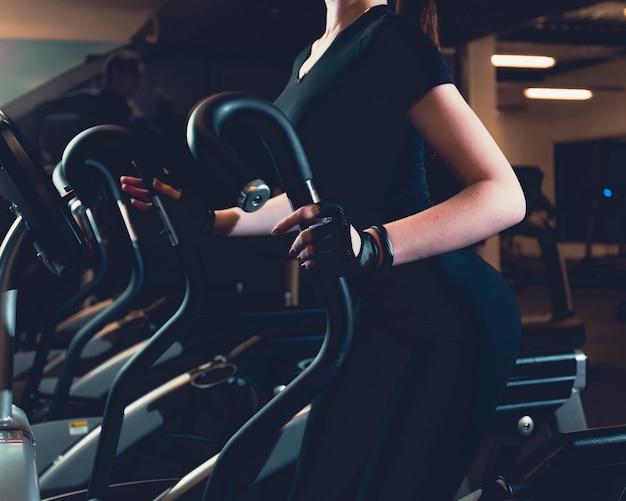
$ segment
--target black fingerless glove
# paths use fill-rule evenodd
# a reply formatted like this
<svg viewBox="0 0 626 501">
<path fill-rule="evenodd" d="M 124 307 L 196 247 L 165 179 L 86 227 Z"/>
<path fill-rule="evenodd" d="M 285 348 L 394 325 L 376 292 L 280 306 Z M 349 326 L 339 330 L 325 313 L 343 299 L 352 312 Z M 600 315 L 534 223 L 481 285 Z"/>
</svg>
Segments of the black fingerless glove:
<svg viewBox="0 0 626 501">
<path fill-rule="evenodd" d="M 370 227 L 378 234 L 380 245 L 369 232 L 359 231 L 361 239 L 361 247 L 358 255 L 354 255 L 350 230 L 351 225 L 342 206 L 321 201 L 318 205 L 320 210 L 319 216 L 320 222 L 310 228 L 313 235 L 313 245 L 315 253 L 315 268 L 330 272 L 339 276 L 360 275 L 366 274 L 378 269 L 391 267 L 393 260 L 393 250 L 388 234 L 383 226 L 374 226 Z"/>
<path fill-rule="evenodd" d="M 200 241 L 211 236 L 215 222 L 215 211 L 207 208 L 203 202 L 199 198 L 183 193 L 177 204 L 179 208 L 181 225 L 188 236 L 194 241 Z"/>
</svg>

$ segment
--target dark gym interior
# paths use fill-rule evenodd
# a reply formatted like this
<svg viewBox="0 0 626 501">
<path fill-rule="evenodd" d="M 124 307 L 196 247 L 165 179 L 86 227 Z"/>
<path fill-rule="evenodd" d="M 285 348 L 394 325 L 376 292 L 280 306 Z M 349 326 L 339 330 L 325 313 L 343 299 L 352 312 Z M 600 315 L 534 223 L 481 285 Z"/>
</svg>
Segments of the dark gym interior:
<svg viewBox="0 0 626 501">
<path fill-rule="evenodd" d="M 155 248 L 140 257 L 126 219 L 99 204 L 120 198 L 103 173 L 101 193 L 72 166 L 90 156 L 78 147 L 67 149 L 84 127 L 74 112 L 58 111 L 36 125 L 34 111 L 40 103 L 72 91 L 100 86 L 102 63 L 111 52 L 86 54 L 82 62 L 0 104 L 4 120 L 0 126 L 0 200 L 13 202 L 0 218 L 7 249 L 0 251 L 0 281 L 4 291 L 25 286 L 15 305 L 8 294 L 1 307 L 17 310 L 16 352 L 10 377 L 14 403 L 22 409 L 44 451 L 37 459 L 41 490 L 28 499 L 5 498 L 2 482 L 9 478 L 0 471 L 0 501 L 84 499 L 84 492 L 67 496 L 68 490 L 86 490 L 97 447 L 104 474 L 120 483 L 156 477 L 150 492 L 128 490 L 119 500 L 200 500 L 203 482 L 193 483 L 186 494 L 157 497 L 211 455 L 282 387 L 306 372 L 324 337 L 327 314 L 316 289 L 286 255 L 290 238 L 249 237 L 214 244 L 212 258 L 221 262 L 204 278 L 185 276 L 187 265 L 201 267 L 188 247 L 176 252 L 164 244 L 168 221 L 140 215 L 139 236 Z M 626 499 L 626 355 L 626 113 L 626 5 L 625 1 L 537 0 L 513 3 L 496 0 L 438 0 L 442 51 L 464 96 L 493 131 L 521 181 L 529 205 L 524 221 L 476 248 L 500 270 L 512 289 L 524 319 L 525 335 L 516 373 L 499 408 L 499 415 L 457 498 L 468 496 L 493 474 L 512 470 L 521 489 L 526 488 L 534 452 L 558 480 L 540 495 L 530 489 L 528 497 L 490 497 L 504 501 L 559 499 L 614 501 Z M 3 22 L 17 30 L 15 39 L 45 39 L 50 36 L 34 19 L 46 18 L 71 40 L 83 39 L 94 14 L 127 31 L 107 41 L 139 54 L 145 66 L 144 80 L 135 100 L 148 116 L 172 134 L 172 150 L 185 168 L 195 164 L 185 142 L 190 113 L 204 98 L 226 91 L 247 92 L 273 101 L 290 75 L 293 57 L 323 30 L 324 3 L 319 0 L 96 0 L 89 2 L 28 0 Z M 93 438 L 83 452 L 66 449 L 60 437 L 49 447 L 44 437 L 86 436 L 108 407 L 123 412 L 124 404 L 142 397 L 150 399 L 143 411 L 129 411 L 126 431 L 146 428 L 137 441 L 127 438 L 125 454 L 111 467 L 103 457 L 117 453 Z M 291 474 L 293 465 L 262 449 L 240 475 L 247 483 L 258 482 L 250 495 L 284 496 L 279 483 Z M 133 374 L 120 357 L 157 333 L 174 336 L 188 329 L 193 333 L 174 347 L 192 352 L 183 362 L 173 352 L 146 354 Z M 549 69 L 494 67 L 480 78 L 481 58 L 489 52 L 554 56 L 557 63 Z M 583 103 L 532 101 L 521 94 L 526 87 L 588 87 L 594 98 Z M 109 380 L 92 403 L 90 383 L 76 380 L 96 370 L 122 372 L 119 401 L 105 401 Z M 74 192 L 61 193 L 65 182 L 86 197 L 74 222 L 56 211 Z M 208 197 L 219 209 L 233 204 L 217 177 L 202 177 Z M 12 224 L 15 214 L 23 212 L 28 230 L 36 233 L 38 260 Z M 18 431 L 0 429 L 0 445 L 30 441 L 18 413 Z M 182 317 L 205 308 L 195 303 L 195 286 L 212 301 L 202 320 L 191 325 Z M 100 220 L 113 254 L 106 258 L 97 234 L 85 230 L 94 220 Z M 109 130 L 115 148 L 97 153 L 106 160 L 129 140 L 122 131 Z M 574 499 L 561 483 L 593 477 Z M 150 393 L 155 383 L 190 387 L 173 395 Z M 432 171 L 433 184 L 444 198 L 455 187 Z M 101 278 L 98 271 L 107 259 L 118 260 L 119 271 Z M 257 152 L 271 189 L 276 182 L 263 152 Z M 548 460 L 571 448 L 574 459 L 553 465 Z M 100 332 L 101 341 L 75 340 L 82 331 Z M 72 343 L 78 345 L 75 359 L 58 355 Z M 209 348 L 203 336 L 214 329 L 219 334 Z M 185 463 L 170 452 L 182 446 L 187 451 Z M 74 274 L 80 263 L 93 270 L 89 276 Z M 122 424 L 114 420 L 105 433 L 119 434 Z M 595 482 L 604 485 L 596 497 L 587 497 Z M 77 473 L 71 482 L 59 456 Z M 29 8 L 38 10 L 32 23 L 23 22 Z M 50 174 L 62 162 L 69 166 L 56 178 Z M 197 411 L 193 418 L 178 410 L 191 406 Z M 143 277 L 143 266 L 163 272 Z M 573 431 L 573 442 L 553 442 Z M 43 137 L 48 158 L 38 158 Z M 55 341 L 43 341 L 53 327 Z M 121 362 L 109 358 L 112 345 Z M 110 342 L 106 329 L 118 329 Z M 80 351 L 86 348 L 92 355 L 80 359 Z M 83 291 L 66 302 L 71 290 Z M 0 357 L 8 350 L 0 339 Z M 141 375 L 151 369 L 154 381 Z M 12 327 L 0 326 L 1 337 Z M 80 139 L 90 148 L 89 135 Z M 588 443 L 600 444 L 589 453 Z M 260 368 L 259 357 L 270 361 Z M 133 16 L 135 24 L 121 22 Z"/>
</svg>

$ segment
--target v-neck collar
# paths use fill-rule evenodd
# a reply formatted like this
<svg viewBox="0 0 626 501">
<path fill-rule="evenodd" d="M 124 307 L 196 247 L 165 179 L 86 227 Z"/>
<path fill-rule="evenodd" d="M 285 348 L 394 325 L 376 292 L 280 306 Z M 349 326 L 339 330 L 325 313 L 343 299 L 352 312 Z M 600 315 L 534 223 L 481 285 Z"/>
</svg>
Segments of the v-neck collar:
<svg viewBox="0 0 626 501">
<path fill-rule="evenodd" d="M 388 10 L 391 8 L 386 4 L 379 4 L 369 8 L 356 18 L 336 35 L 328 46 L 313 65 L 300 77 L 300 73 L 302 66 L 309 58 L 312 52 L 313 42 L 308 46 L 308 50 L 304 54 L 295 73 L 295 79 L 296 83 L 301 83 L 311 72 L 318 64 L 333 48 L 338 42 L 342 35 L 351 29 L 365 19 L 370 17 L 374 13 L 383 10 Z"/>
</svg>

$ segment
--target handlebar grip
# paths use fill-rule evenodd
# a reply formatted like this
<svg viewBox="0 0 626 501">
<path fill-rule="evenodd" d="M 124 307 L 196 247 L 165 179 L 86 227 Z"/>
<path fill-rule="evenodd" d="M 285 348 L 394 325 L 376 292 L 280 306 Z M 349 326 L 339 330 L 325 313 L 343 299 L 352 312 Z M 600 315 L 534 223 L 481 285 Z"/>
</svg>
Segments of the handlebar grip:
<svg viewBox="0 0 626 501">
<path fill-rule="evenodd" d="M 242 158 L 223 138 L 222 133 L 227 126 L 236 124 L 249 126 L 262 132 L 264 140 L 271 146 L 271 153 L 277 168 L 278 177 L 292 203 L 296 207 L 318 201 L 311 186 L 312 173 L 306 155 L 297 135 L 287 117 L 268 100 L 245 92 L 229 91 L 212 95 L 199 103 L 191 113 L 187 129 L 187 140 L 191 153 L 199 164 L 217 174 L 230 189 L 239 189 L 257 181 L 261 182 L 249 194 L 241 192 L 239 206 L 245 210 L 249 209 L 256 210 L 266 201 L 264 184 L 253 170 Z M 267 188 L 268 199 L 270 194 Z"/>
</svg>

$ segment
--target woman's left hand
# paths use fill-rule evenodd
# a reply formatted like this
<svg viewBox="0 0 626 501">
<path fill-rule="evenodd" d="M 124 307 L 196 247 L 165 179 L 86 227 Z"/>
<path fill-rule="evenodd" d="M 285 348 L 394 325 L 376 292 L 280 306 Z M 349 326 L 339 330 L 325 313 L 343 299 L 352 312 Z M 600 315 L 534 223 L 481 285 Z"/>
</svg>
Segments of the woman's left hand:
<svg viewBox="0 0 626 501">
<path fill-rule="evenodd" d="M 271 233 L 276 235 L 285 233 L 295 226 L 309 226 L 298 233 L 288 253 L 299 260 L 303 268 L 327 271 L 339 276 L 361 274 L 379 268 L 381 254 L 380 245 L 373 232 L 356 230 L 350 223 L 343 208 L 339 205 L 321 202 L 321 203 L 302 206 L 277 224 Z"/>
</svg>

